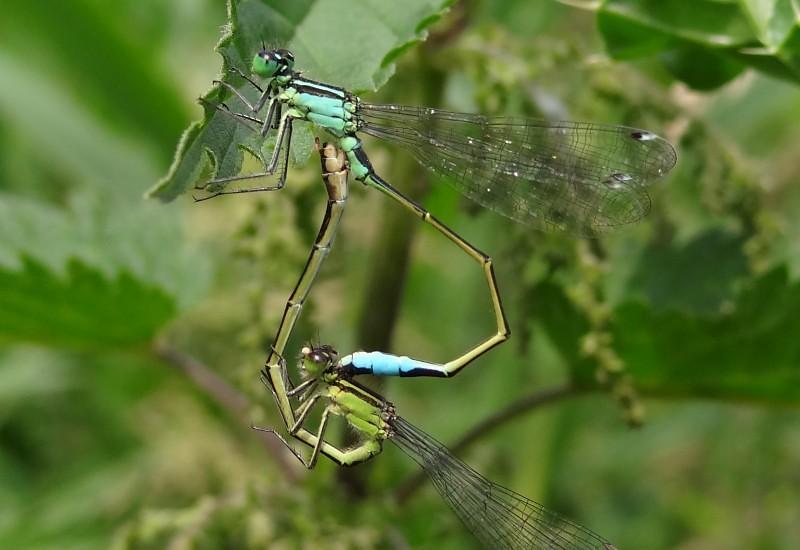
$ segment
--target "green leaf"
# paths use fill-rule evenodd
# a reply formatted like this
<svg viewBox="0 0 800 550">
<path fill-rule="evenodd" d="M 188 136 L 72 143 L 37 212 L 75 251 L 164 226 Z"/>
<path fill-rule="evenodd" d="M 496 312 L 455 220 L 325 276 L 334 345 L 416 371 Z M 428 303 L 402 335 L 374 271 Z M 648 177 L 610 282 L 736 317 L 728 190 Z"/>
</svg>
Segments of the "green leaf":
<svg viewBox="0 0 800 550">
<path fill-rule="evenodd" d="M 656 34 L 660 38 L 679 39 L 694 43 L 720 47 L 732 47 L 753 45 L 755 36 L 746 19 L 736 4 L 719 2 L 712 0 L 700 0 L 693 2 L 691 9 L 687 9 L 686 3 L 680 0 L 605 0 L 598 11 L 598 23 L 612 53 L 617 52 L 618 38 L 614 35 L 615 27 L 606 27 L 607 24 L 620 25 L 620 31 L 627 27 Z"/>
<path fill-rule="evenodd" d="M 627 300 L 642 298 L 656 310 L 672 309 L 694 313 L 716 313 L 727 304 L 733 295 L 736 283 L 748 275 L 747 260 L 743 250 L 744 238 L 718 230 L 709 230 L 685 244 L 669 244 L 655 243 L 643 250 L 636 259 L 636 264 L 623 288 L 615 288 L 614 293 Z M 629 246 L 618 254 L 631 254 Z"/>
<path fill-rule="evenodd" d="M 734 297 L 727 311 L 712 315 L 673 309 L 662 310 L 634 297 L 613 309 L 612 315 L 614 348 L 633 377 L 636 387 L 645 395 L 661 397 L 708 398 L 755 401 L 770 403 L 800 403 L 800 340 L 789 336 L 800 332 L 800 318 L 796 313 L 800 307 L 800 283 L 790 283 L 786 269 L 782 267 L 752 281 Z M 572 379 L 581 384 L 589 383 L 593 365 L 580 354 L 582 336 L 588 331 L 588 324 L 557 285 L 544 284 L 537 287 L 537 319 L 564 359 L 569 362 Z"/>
<path fill-rule="evenodd" d="M 742 0 L 743 8 L 739 3 L 701 0 L 692 3 L 690 10 L 682 0 L 604 0 L 598 8 L 597 21 L 609 54 L 618 59 L 627 60 L 659 54 L 665 67 L 678 79 L 697 89 L 707 90 L 715 88 L 732 79 L 748 66 L 777 77 L 800 82 L 800 46 L 790 0 L 763 1 L 757 0 Z"/>
<path fill-rule="evenodd" d="M 732 80 L 746 69 L 745 65 L 723 52 L 691 44 L 687 44 L 666 52 L 660 57 L 663 63 L 673 76 L 697 90 L 709 91 L 717 88 Z"/>
<path fill-rule="evenodd" d="M 186 244 L 180 205 L 167 207 L 141 200 L 142 189 L 158 174 L 152 157 L 130 133 L 121 135 L 105 121 L 97 120 L 92 101 L 82 102 L 68 94 L 53 74 L 44 72 L 4 51 L 0 53 L 0 111 L 4 128 L 13 139 L 15 161 L 30 170 L 30 180 L 45 188 L 61 186 L 62 193 L 50 195 L 57 199 L 56 206 L 7 193 L 0 193 L 0 267 L 6 276 L 24 273 L 29 267 L 20 258 L 46 271 L 54 288 L 69 289 L 76 265 L 105 281 L 106 286 L 131 286 L 159 293 L 170 305 L 172 318 L 177 310 L 185 309 L 202 297 L 210 281 L 210 265 L 208 253 L 199 254 Z M 50 334 L 45 330 L 36 342 L 74 341 L 68 335 Z M 25 316 L 20 316 L 20 334 L 8 333 L 2 339 L 30 338 L 30 331 L 23 331 Z M 35 195 L 23 180 L 11 184 L 21 193 Z M 139 320 L 122 315 L 118 321 L 136 326 Z M 84 315 L 90 315 L 95 304 L 87 300 Z M 165 307 L 153 307 L 161 313 L 159 323 L 165 323 Z M 36 298 L 36 291 L 30 296 L 18 296 L 19 300 Z M 15 173 L 3 171 L 2 176 L 14 178 Z"/>
<path fill-rule="evenodd" d="M 789 284 L 786 268 L 779 268 L 751 282 L 739 295 L 729 313 L 714 316 L 692 315 L 675 310 L 657 311 L 641 302 L 630 302 L 619 307 L 614 312 L 615 346 L 643 392 L 658 395 L 706 397 L 790 403 L 800 403 L 800 340 L 794 337 L 800 330 L 800 318 L 796 315 L 800 304 L 800 284 Z"/>
<path fill-rule="evenodd" d="M 766 47 L 768 52 L 792 70 L 796 78 L 800 78 L 800 7 L 796 0 L 740 0 L 745 12 L 750 18 L 760 40 Z"/>
<path fill-rule="evenodd" d="M 67 263 L 67 275 L 63 278 L 35 260 L 25 257 L 20 270 L 0 268 L 0 341 L 7 343 L 30 342 L 46 345 L 83 349 L 124 348 L 146 344 L 164 323 L 173 317 L 176 311 L 175 301 L 157 287 L 147 286 L 125 272 L 112 279 L 77 259 Z"/>
<path fill-rule="evenodd" d="M 110 278 L 116 278 L 125 274 L 135 277 L 144 286 L 161 288 L 177 305 L 179 309 L 185 309 L 204 295 L 211 278 L 208 254 L 201 255 L 183 242 L 184 235 L 177 226 L 177 208 L 143 202 L 132 204 L 100 194 L 75 196 L 67 209 L 48 207 L 42 203 L 0 194 L 0 232 L 4 236 L 0 243 L 0 265 L 14 270 L 20 267 L 19 260 L 21 256 L 29 257 L 57 273 L 63 273 L 66 265 L 75 259 Z"/>
<path fill-rule="evenodd" d="M 453 0 L 412 0 L 405 2 L 385 2 L 378 0 L 353 0 L 346 2 L 331 0 L 229 0 L 229 28 L 216 48 L 224 60 L 222 73 L 224 78 L 249 98 L 255 97 L 251 85 L 229 75 L 228 68 L 235 67 L 247 74 L 252 57 L 264 43 L 288 47 L 295 55 L 297 68 L 313 78 L 353 90 L 378 90 L 394 72 L 394 61 L 400 53 L 426 36 L 426 27 L 433 23 Z M 203 120 L 192 124 L 184 133 L 169 171 L 149 192 L 149 196 L 168 201 L 191 189 L 200 177 L 226 177 L 239 174 L 245 161 L 240 145 L 250 138 L 250 133 L 241 123 L 205 104 Z M 202 97 L 213 104 L 230 98 L 218 87 L 214 87 Z M 310 150 L 310 132 L 292 138 L 304 152 Z M 294 152 L 295 161 L 304 154 Z"/>
<path fill-rule="evenodd" d="M 58 80 L 48 73 L 34 70 L 32 66 L 0 49 L 0 92 L 0 114 L 4 126 L 14 133 L 15 140 L 26 142 L 35 155 L 29 162 L 39 169 L 49 168 L 57 171 L 60 179 L 69 180 L 73 185 L 104 187 L 115 194 L 138 202 L 148 180 L 157 174 L 151 158 L 137 142 L 131 140 L 129 135 L 120 135 L 110 130 L 105 122 L 96 118 L 89 105 L 66 93 Z"/>
<path fill-rule="evenodd" d="M 0 20 L 0 33 L 4 38 L 4 46 L 29 65 L 37 67 L 40 72 L 54 75 L 62 88 L 69 90 L 77 97 L 85 98 L 85 105 L 102 118 L 155 145 L 154 150 L 162 154 L 169 149 L 189 117 L 186 106 L 165 69 L 160 71 L 157 54 L 144 36 L 138 36 L 123 16 L 108 17 L 112 12 L 100 4 L 87 0 L 76 0 L 69 2 L 48 2 L 44 5 L 20 0 L 10 0 L 4 4 L 3 16 Z"/>
<path fill-rule="evenodd" d="M 594 373 L 597 366 L 581 352 L 581 339 L 589 330 L 589 323 L 577 310 L 574 305 L 565 294 L 562 288 L 550 282 L 538 284 L 533 291 L 534 301 L 534 313 L 540 325 L 568 367 L 571 380 L 574 384 L 587 386 L 594 384 Z"/>
<path fill-rule="evenodd" d="M 795 39 L 800 22 L 796 0 L 740 0 L 741 5 L 748 16 L 762 43 L 772 48 L 780 48 Z"/>
</svg>

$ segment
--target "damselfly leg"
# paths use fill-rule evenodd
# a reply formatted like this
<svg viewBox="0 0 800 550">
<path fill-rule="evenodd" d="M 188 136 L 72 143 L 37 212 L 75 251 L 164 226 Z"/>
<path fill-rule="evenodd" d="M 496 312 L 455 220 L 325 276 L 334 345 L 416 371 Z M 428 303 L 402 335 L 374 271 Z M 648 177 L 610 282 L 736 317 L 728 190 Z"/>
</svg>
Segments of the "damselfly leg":
<svg viewBox="0 0 800 550">
<path fill-rule="evenodd" d="M 283 114 L 280 103 L 271 99 L 267 109 L 267 117 L 262 120 L 253 116 L 257 111 L 250 113 L 232 108 L 227 102 L 213 103 L 201 98 L 201 102 L 212 107 L 219 113 L 234 120 L 237 124 L 233 131 L 238 131 L 237 128 L 244 128 L 246 133 L 236 145 L 242 158 L 239 162 L 241 172 L 246 165 L 246 158 L 252 158 L 262 169 L 251 172 L 217 177 L 198 183 L 195 187 L 196 191 L 203 194 L 195 200 L 206 200 L 217 196 L 262 191 L 275 191 L 283 188 L 286 181 L 292 137 L 292 126 L 294 118 L 289 113 Z M 228 83 L 217 81 L 233 94 L 232 98 L 252 109 L 262 108 L 250 103 L 244 95 Z M 274 178 L 277 173 L 277 181 L 267 185 L 252 185 L 247 183 L 256 180 Z M 276 131 L 274 142 L 265 138 L 274 127 Z"/>
</svg>

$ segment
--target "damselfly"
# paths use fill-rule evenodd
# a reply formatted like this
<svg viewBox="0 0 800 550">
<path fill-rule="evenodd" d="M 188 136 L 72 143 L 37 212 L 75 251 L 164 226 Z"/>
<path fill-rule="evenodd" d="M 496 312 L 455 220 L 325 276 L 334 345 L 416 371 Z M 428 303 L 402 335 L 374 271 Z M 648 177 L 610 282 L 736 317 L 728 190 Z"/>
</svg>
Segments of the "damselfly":
<svg viewBox="0 0 800 550">
<path fill-rule="evenodd" d="M 667 141 L 650 132 L 629 127 L 570 122 L 550 122 L 525 118 L 491 117 L 450 112 L 431 108 L 370 104 L 342 88 L 304 78 L 294 70 L 294 56 L 290 51 L 261 49 L 254 57 L 251 75 L 266 80 L 263 86 L 236 68 L 230 70 L 243 79 L 244 88 L 228 82 L 217 82 L 243 106 L 241 112 L 224 102 L 215 107 L 249 127 L 262 142 L 275 129 L 275 142 L 269 153 L 258 143 L 243 146 L 263 164 L 263 171 L 217 177 L 196 187 L 208 197 L 242 192 L 279 190 L 285 183 L 294 120 L 313 122 L 336 138 L 336 145 L 344 152 L 355 179 L 388 195 L 444 235 L 481 266 L 488 285 L 496 323 L 496 332 L 460 356 L 441 365 L 438 376 L 452 376 L 476 358 L 507 339 L 510 333 L 497 287 L 491 259 L 377 174 L 356 135 L 361 133 L 384 139 L 407 149 L 424 166 L 441 175 L 456 188 L 475 201 L 506 216 L 536 228 L 594 234 L 639 220 L 651 208 L 647 188 L 673 168 L 677 153 Z M 278 179 L 273 185 L 247 186 L 251 181 L 273 177 Z M 248 100 L 246 89 L 259 93 Z"/>
<path fill-rule="evenodd" d="M 300 368 L 306 379 L 291 392 L 302 402 L 295 413 L 298 422 L 288 429 L 291 435 L 312 447 L 312 454 L 306 459 L 275 431 L 268 428 L 257 429 L 273 433 L 308 468 L 313 468 L 320 454 L 324 454 L 340 465 L 352 465 L 368 460 L 382 451 L 383 441 L 392 441 L 423 468 L 444 500 L 449 504 L 465 526 L 488 549 L 591 549 L 614 550 L 613 545 L 592 531 L 554 513 L 521 495 L 490 481 L 450 453 L 446 447 L 396 414 L 394 406 L 353 379 L 354 371 L 338 359 L 336 351 L 331 346 L 303 347 Z M 342 417 L 355 431 L 360 440 L 356 446 L 343 450 L 325 441 L 325 433 L 331 415 Z M 317 430 L 312 433 L 303 426 L 317 403 L 325 403 Z M 265 372 L 261 376 L 264 384 L 274 392 L 269 374 Z M 281 358 L 281 369 L 286 369 L 285 361 Z"/>
</svg>

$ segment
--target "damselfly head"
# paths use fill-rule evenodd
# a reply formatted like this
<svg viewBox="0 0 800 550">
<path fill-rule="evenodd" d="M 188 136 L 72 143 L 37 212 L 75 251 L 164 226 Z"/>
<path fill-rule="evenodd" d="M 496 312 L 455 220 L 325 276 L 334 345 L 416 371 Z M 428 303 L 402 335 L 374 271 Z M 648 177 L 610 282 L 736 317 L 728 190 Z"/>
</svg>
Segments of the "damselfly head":
<svg viewBox="0 0 800 550">
<path fill-rule="evenodd" d="M 313 376 L 318 375 L 334 364 L 338 360 L 338 355 L 336 351 L 332 346 L 326 345 L 320 345 L 318 346 L 304 346 L 301 351 L 301 365 L 303 369 Z"/>
<path fill-rule="evenodd" d="M 275 49 L 269 50 L 262 48 L 254 57 L 251 69 L 252 73 L 265 78 L 272 78 L 278 76 L 288 75 L 292 71 L 294 64 L 294 56 L 290 51 L 283 49 Z"/>
</svg>

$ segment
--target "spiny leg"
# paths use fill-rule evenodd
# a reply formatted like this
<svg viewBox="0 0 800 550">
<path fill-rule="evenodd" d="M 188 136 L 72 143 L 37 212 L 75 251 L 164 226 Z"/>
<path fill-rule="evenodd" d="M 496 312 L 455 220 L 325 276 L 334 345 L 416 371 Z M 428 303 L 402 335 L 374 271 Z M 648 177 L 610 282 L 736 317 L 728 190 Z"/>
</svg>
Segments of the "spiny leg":
<svg viewBox="0 0 800 550">
<path fill-rule="evenodd" d="M 312 461 L 306 462 L 298 452 L 274 429 L 251 426 L 255 430 L 271 433 L 279 439 L 292 453 L 296 458 L 308 468 L 313 467 L 317 455 L 321 453 L 340 465 L 350 465 L 365 461 L 379 452 L 381 446 L 374 441 L 366 440 L 356 446 L 343 450 L 325 441 L 323 436 L 330 407 L 326 407 L 323 413 L 317 433 L 313 433 L 302 427 L 303 422 L 295 422 L 295 413 L 289 402 L 285 388 L 288 377 L 285 359 L 278 354 L 276 364 L 268 364 L 261 374 L 261 381 L 270 391 L 277 404 L 286 428 L 294 438 L 315 449 L 312 453 Z M 298 410 L 298 416 L 308 417 L 302 410 Z M 276 382 L 280 384 L 280 389 L 275 387 Z M 275 369 L 280 372 L 275 372 L 269 369 Z M 312 391 L 310 387 L 305 391 Z"/>
<path fill-rule="evenodd" d="M 322 413 L 318 430 L 316 436 L 317 440 L 314 446 L 309 460 L 310 468 L 313 468 L 319 456 L 322 444 L 324 440 L 324 433 L 327 428 L 328 420 L 331 409 L 329 406 L 324 409 Z"/>
<path fill-rule="evenodd" d="M 262 372 L 260 378 L 265 387 L 269 389 L 274 398 L 282 417 L 284 424 L 291 435 L 295 438 L 316 449 L 316 455 L 320 452 L 338 462 L 345 452 L 323 440 L 325 425 L 321 424 L 316 435 L 301 427 L 317 399 L 312 399 L 297 410 L 293 410 L 288 400 L 288 393 L 285 388 L 288 377 L 285 360 L 280 356 L 277 364 L 267 366 Z M 251 426 L 254 429 L 272 434 L 287 447 L 292 454 L 307 468 L 313 468 L 316 458 L 308 463 L 275 429 Z M 279 369 L 281 373 L 275 373 L 268 371 L 272 368 Z M 281 390 L 275 386 L 275 379 L 280 381 Z M 295 422 L 295 412 L 299 413 Z M 312 391 L 309 386 L 307 391 Z"/>
<path fill-rule="evenodd" d="M 376 454 L 376 445 L 374 441 L 368 440 L 354 447 L 343 450 L 324 441 L 324 433 L 327 428 L 328 416 L 332 412 L 330 407 L 326 407 L 322 414 L 317 432 L 313 433 L 301 428 L 297 434 L 292 434 L 295 438 L 312 447 L 312 453 L 308 460 L 304 459 L 300 453 L 293 447 L 275 429 L 253 426 L 253 429 L 271 434 L 279 440 L 306 468 L 311 469 L 315 466 L 319 454 L 323 454 L 341 466 L 347 466 L 366 461 Z"/>
<path fill-rule="evenodd" d="M 261 92 L 258 100 L 254 105 L 234 86 L 227 82 L 219 80 L 214 80 L 212 84 L 217 84 L 224 88 L 233 94 L 249 109 L 252 114 L 257 114 L 264 106 L 272 94 L 273 90 L 271 85 L 264 89 L 261 88 L 254 82 L 237 69 L 234 71 L 235 72 L 244 78 L 257 89 Z"/>
<path fill-rule="evenodd" d="M 319 382 L 314 377 L 303 382 L 297 386 L 287 392 L 288 397 L 293 397 L 299 394 L 303 394 L 308 389 L 309 389 Z M 300 400 L 303 400 L 304 396 L 301 395 Z"/>
<path fill-rule="evenodd" d="M 264 89 L 257 83 L 253 80 L 246 74 L 242 71 L 236 67 L 232 66 L 233 67 L 229 67 L 228 72 L 233 73 L 239 76 L 248 82 L 261 93 L 264 94 Z"/>
<path fill-rule="evenodd" d="M 330 408 L 326 408 L 323 412 L 319 428 L 316 434 L 311 433 L 303 430 L 306 435 L 313 440 L 313 444 L 305 439 L 301 439 L 297 436 L 294 436 L 306 444 L 313 445 L 312 453 L 308 461 L 274 429 L 255 426 L 250 426 L 255 430 L 272 434 L 290 451 L 292 455 L 308 469 L 313 469 L 316 464 L 319 454 L 324 454 L 340 466 L 351 465 L 366 460 L 371 456 L 368 456 L 360 461 L 358 456 L 354 456 L 362 447 L 366 448 L 366 443 L 346 451 L 340 449 L 324 441 L 323 437 L 327 426 L 328 417 Z"/>
<path fill-rule="evenodd" d="M 294 412 L 296 419 L 294 424 L 288 430 L 290 434 L 294 435 L 306 421 L 313 407 L 320 398 L 320 395 L 315 395 L 301 406 Z"/>
<path fill-rule="evenodd" d="M 221 102 L 218 104 L 212 103 L 204 98 L 200 98 L 201 103 L 212 106 L 218 111 L 233 118 L 238 122 L 244 124 L 255 133 L 259 133 L 262 137 L 266 137 L 270 129 L 279 129 L 282 120 L 281 115 L 282 110 L 280 102 L 275 98 L 270 98 L 266 116 L 263 120 L 259 119 L 255 116 L 255 111 L 252 115 L 231 110 L 225 102 Z M 237 90 L 228 84 L 221 81 L 213 81 L 224 85 L 233 91 L 246 105 L 250 105 Z M 257 123 L 257 128 L 253 127 L 250 123 Z"/>
<path fill-rule="evenodd" d="M 280 175 L 275 185 L 255 187 L 245 189 L 223 190 L 215 194 L 223 195 L 265 191 L 273 191 L 282 189 L 285 185 L 291 146 L 292 132 L 292 118 L 287 116 L 283 120 L 279 128 L 275 146 L 273 150 L 272 157 L 268 164 L 263 157 L 263 154 L 259 151 L 258 158 L 266 168 L 263 172 L 218 179 L 209 182 L 208 184 L 216 184 L 233 181 L 238 181 L 246 179 L 254 179 L 273 176 L 278 168 L 279 161 L 283 156 L 279 172 Z"/>
<path fill-rule="evenodd" d="M 261 111 L 268 100 L 269 100 L 267 115 L 263 121 L 263 124 L 260 130 L 261 137 L 265 137 L 273 127 L 273 119 L 276 109 L 280 112 L 280 103 L 273 94 L 273 89 L 272 85 L 268 86 L 266 90 L 263 90 L 259 87 L 249 78 L 245 77 L 248 81 L 261 91 L 261 95 L 255 105 L 251 104 L 243 94 L 231 84 L 223 81 L 217 80 L 213 81 L 214 84 L 218 84 L 234 94 L 250 111 L 253 115 L 257 115 Z M 237 69 L 238 73 L 243 76 L 243 73 Z"/>
<path fill-rule="evenodd" d="M 510 329 L 508 325 L 498 288 L 491 258 L 476 248 L 448 227 L 420 205 L 404 195 L 390 184 L 375 174 L 371 172 L 365 180 L 396 201 L 416 215 L 457 246 L 481 266 L 486 279 L 495 316 L 496 332 L 482 342 L 461 355 L 446 363 L 440 365 L 438 370 L 445 376 L 452 376 L 456 374 L 468 364 L 494 347 L 507 340 L 510 335 Z"/>
<path fill-rule="evenodd" d="M 288 429 L 295 424 L 295 419 L 294 410 L 290 402 L 287 389 L 288 381 L 288 375 L 285 361 L 281 356 L 276 362 L 267 364 L 260 374 L 260 379 L 262 383 L 271 393 L 275 401 L 284 424 Z"/>
<path fill-rule="evenodd" d="M 279 177 L 275 185 L 253 187 L 249 188 L 228 190 L 224 189 L 216 192 L 210 192 L 210 196 L 194 199 L 198 201 L 208 200 L 217 196 L 264 191 L 274 191 L 282 189 L 285 185 L 291 144 L 292 128 L 292 117 L 286 116 L 281 122 L 271 160 L 267 163 L 263 156 L 263 153 L 259 151 L 257 156 L 265 168 L 262 172 L 213 179 L 196 188 L 205 191 L 209 186 L 213 187 L 222 184 L 230 184 L 231 182 L 262 178 L 273 176 L 278 168 L 279 160 L 283 157 L 280 168 Z"/>
<path fill-rule="evenodd" d="M 252 131 L 254 133 L 258 133 L 263 124 L 262 120 L 243 113 L 232 111 L 226 102 L 214 103 L 202 97 L 198 101 L 202 104 L 213 108 L 224 115 L 229 116 Z M 257 127 L 253 126 L 252 123 L 256 123 Z"/>
</svg>

